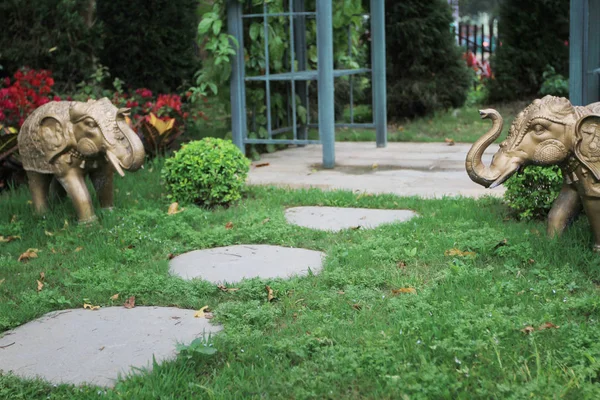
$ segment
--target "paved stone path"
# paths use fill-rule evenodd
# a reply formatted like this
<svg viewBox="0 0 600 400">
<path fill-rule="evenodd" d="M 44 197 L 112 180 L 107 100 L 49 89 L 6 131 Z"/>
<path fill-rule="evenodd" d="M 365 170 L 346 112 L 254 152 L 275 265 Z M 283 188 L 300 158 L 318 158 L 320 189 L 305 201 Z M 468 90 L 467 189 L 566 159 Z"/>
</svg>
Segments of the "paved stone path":
<svg viewBox="0 0 600 400">
<path fill-rule="evenodd" d="M 504 188 L 487 189 L 471 181 L 464 168 L 465 158 L 471 144 L 458 143 L 453 146 L 442 143 L 389 143 L 386 148 L 376 148 L 375 142 L 335 142 L 336 168 L 332 170 L 322 170 L 322 149 L 320 145 L 309 145 L 303 148 L 297 147 L 261 155 L 261 160 L 253 163 L 250 172 L 248 182 L 255 185 L 272 185 L 295 188 L 343 189 L 378 194 L 389 193 L 404 196 L 420 196 L 426 198 L 439 198 L 445 196 L 458 196 L 479 197 L 485 195 L 502 196 Z M 499 146 L 493 144 L 485 152 L 483 160 L 487 166 Z M 256 166 L 266 163 L 270 165 L 260 167 Z"/>
<path fill-rule="evenodd" d="M 414 211 L 408 210 L 396 210 L 353 208 L 327 207 L 294 207 L 286 210 L 285 214 L 287 221 L 293 224 L 314 229 L 335 232 L 345 229 L 354 228 L 374 228 L 382 224 L 408 221 L 417 215 Z"/>
<path fill-rule="evenodd" d="M 221 327 L 210 324 L 206 318 L 194 318 L 195 311 L 168 307 L 137 307 L 130 309 L 122 307 L 108 307 L 93 311 L 84 308 L 54 312 L 4 333 L 0 340 L 0 370 L 11 371 L 18 376 L 29 378 L 40 377 L 56 384 L 63 383 L 79 384 L 90 383 L 102 386 L 112 386 L 120 373 L 126 374 L 131 372 L 131 367 L 152 367 L 152 354 L 158 362 L 175 356 L 176 343 L 188 344 L 197 337 L 220 331 Z"/>
<path fill-rule="evenodd" d="M 192 251 L 173 258 L 170 263 L 170 272 L 185 279 L 200 278 L 216 284 L 234 283 L 246 278 L 274 278 L 278 277 L 287 278 L 297 275 L 302 276 L 308 274 L 309 270 L 315 274 L 321 271 L 324 253 L 311 250 L 265 245 L 237 245 L 224 247 Z"/>
</svg>

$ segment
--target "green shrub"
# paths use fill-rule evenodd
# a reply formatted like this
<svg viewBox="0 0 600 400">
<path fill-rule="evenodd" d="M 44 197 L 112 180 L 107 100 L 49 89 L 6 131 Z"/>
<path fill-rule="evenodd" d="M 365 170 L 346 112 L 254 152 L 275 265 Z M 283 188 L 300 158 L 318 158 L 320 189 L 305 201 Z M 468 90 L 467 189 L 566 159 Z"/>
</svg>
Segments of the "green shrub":
<svg viewBox="0 0 600 400">
<path fill-rule="evenodd" d="M 544 96 L 546 95 L 550 95 L 562 97 L 569 97 L 569 82 L 567 77 L 566 79 L 563 75 L 556 73 L 554 67 L 548 65 L 546 69 L 543 74 L 544 80 L 540 89 L 540 94 Z"/>
<path fill-rule="evenodd" d="M 543 73 L 547 65 L 552 66 L 559 74 L 568 75 L 569 49 L 567 44 L 569 39 L 569 0 L 533 0 L 529 1 L 515 0 L 504 0 L 500 7 L 499 31 L 501 44 L 490 62 L 496 78 L 489 82 L 490 101 L 506 101 L 530 98 L 536 96 L 542 85 L 544 79 Z"/>
<path fill-rule="evenodd" d="M 190 142 L 186 144 L 170 158 L 165 161 L 162 176 L 166 183 L 169 199 L 182 203 L 192 203 L 210 207 L 218 205 L 226 205 L 241 198 L 248 172 L 250 162 L 232 142 L 216 138 L 207 137 L 201 140 Z"/>
<path fill-rule="evenodd" d="M 112 75 L 121 78 L 128 87 L 144 87 L 156 92 L 168 93 L 176 90 L 192 79 L 194 71 L 198 66 L 198 58 L 195 53 L 198 19 L 196 11 L 199 2 L 195 0 L 131 0 L 125 3 L 117 1 L 97 1 L 97 14 L 104 26 L 104 47 L 99 60 L 108 67 Z"/>
<path fill-rule="evenodd" d="M 522 172 L 511 177 L 505 183 L 506 190 L 504 198 L 510 208 L 518 219 L 528 220 L 546 217 L 558 195 L 560 192 L 563 182 L 561 170 L 558 166 L 545 167 L 537 166 L 528 166 Z"/>
<path fill-rule="evenodd" d="M 386 41 L 388 114 L 390 118 L 412 117 L 428 114 L 440 109 L 463 106 L 471 81 L 470 72 L 461 56 L 461 51 L 456 44 L 451 28 L 452 18 L 450 6 L 446 0 L 386 0 Z"/>
</svg>

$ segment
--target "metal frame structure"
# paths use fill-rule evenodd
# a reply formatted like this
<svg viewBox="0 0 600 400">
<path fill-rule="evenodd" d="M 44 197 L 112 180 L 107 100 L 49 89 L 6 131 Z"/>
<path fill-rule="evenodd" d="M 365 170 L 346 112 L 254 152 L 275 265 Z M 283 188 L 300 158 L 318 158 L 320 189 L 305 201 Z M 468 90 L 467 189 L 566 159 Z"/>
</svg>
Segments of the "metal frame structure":
<svg viewBox="0 0 600 400">
<path fill-rule="evenodd" d="M 570 59 L 569 82 L 569 93 L 570 101 L 575 105 L 584 106 L 593 102 L 600 101 L 600 23 L 600 0 L 571 0 L 570 7 L 570 37 L 569 41 Z"/>
<path fill-rule="evenodd" d="M 387 123 L 385 47 L 385 27 L 384 0 L 371 0 L 370 20 L 371 34 L 371 68 L 335 70 L 333 52 L 333 19 L 332 0 L 316 0 L 316 12 L 305 12 L 304 0 L 289 0 L 289 11 L 281 13 L 268 13 L 266 1 L 263 5 L 263 13 L 255 14 L 243 14 L 243 4 L 238 0 L 228 0 L 228 30 L 238 43 L 238 50 L 232 61 L 231 92 L 232 126 L 233 142 L 245 153 L 245 144 L 293 144 L 297 145 L 322 144 L 323 168 L 335 168 L 335 127 L 376 128 L 376 147 L 385 147 L 387 143 Z M 373 97 L 372 95 L 373 123 L 367 124 L 354 124 L 352 89 L 350 91 L 350 124 L 336 123 L 334 113 L 334 78 L 348 76 L 352 86 L 352 76 L 371 72 Z M 290 40 L 293 44 L 290 48 L 290 72 L 271 74 L 269 67 L 268 34 L 268 17 L 289 17 Z M 266 68 L 263 76 L 246 76 L 244 58 L 244 20 L 251 18 L 262 18 L 264 27 Z M 246 97 L 246 82 L 261 81 L 266 84 L 267 139 L 248 138 L 248 132 Z M 291 91 L 289 98 L 291 110 L 291 126 L 273 129 L 271 118 L 271 102 L 270 83 L 276 81 L 286 81 L 290 83 Z M 308 83 L 312 80 L 318 80 L 318 124 L 311 123 L 308 114 L 306 123 L 298 123 L 296 115 L 296 89 L 304 107 L 308 110 Z M 307 70 L 306 18 L 317 18 L 317 43 L 318 65 L 316 70 Z M 319 128 L 319 140 L 308 140 L 308 128 Z M 293 132 L 293 139 L 279 139 L 274 137 L 285 132 Z"/>
</svg>

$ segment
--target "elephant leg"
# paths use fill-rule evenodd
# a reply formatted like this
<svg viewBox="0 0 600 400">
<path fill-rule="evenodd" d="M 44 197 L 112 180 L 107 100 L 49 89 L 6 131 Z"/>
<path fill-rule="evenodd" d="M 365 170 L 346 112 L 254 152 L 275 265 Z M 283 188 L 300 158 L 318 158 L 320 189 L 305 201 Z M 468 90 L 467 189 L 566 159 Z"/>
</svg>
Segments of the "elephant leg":
<svg viewBox="0 0 600 400">
<path fill-rule="evenodd" d="M 576 217 L 580 210 L 581 202 L 579 194 L 576 188 L 571 185 L 565 183 L 562 188 L 560 193 L 549 212 L 547 224 L 547 232 L 549 236 L 560 236 L 571 221 Z"/>
<path fill-rule="evenodd" d="M 56 177 L 63 187 L 73 203 L 80 223 L 84 224 L 92 222 L 97 219 L 93 209 L 92 200 L 86 185 L 84 175 L 82 171 L 74 169 L 71 169 L 61 176 Z"/>
<path fill-rule="evenodd" d="M 595 241 L 593 248 L 594 252 L 600 252 L 600 198 L 586 197 L 582 199 L 585 211 L 590 223 L 591 228 L 593 232 Z"/>
<path fill-rule="evenodd" d="M 48 198 L 50 183 L 53 175 L 39 173 L 32 171 L 27 171 L 28 183 L 32 198 L 32 202 L 37 213 L 42 214 L 48 211 Z"/>
<path fill-rule="evenodd" d="M 111 209 L 114 205 L 114 187 L 113 183 L 114 175 L 114 171 L 110 166 L 106 165 L 105 167 L 94 171 L 89 174 L 102 208 L 107 208 Z"/>
</svg>

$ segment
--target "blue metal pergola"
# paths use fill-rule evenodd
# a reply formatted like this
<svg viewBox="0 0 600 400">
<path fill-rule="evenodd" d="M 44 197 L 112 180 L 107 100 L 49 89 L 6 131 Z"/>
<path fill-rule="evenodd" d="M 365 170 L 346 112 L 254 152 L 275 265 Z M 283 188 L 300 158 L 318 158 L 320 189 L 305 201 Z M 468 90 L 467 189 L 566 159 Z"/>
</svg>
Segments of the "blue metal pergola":
<svg viewBox="0 0 600 400">
<path fill-rule="evenodd" d="M 315 12 L 305 11 L 304 0 L 289 0 L 288 11 L 279 13 L 268 13 L 267 1 L 263 3 L 263 13 L 243 14 L 243 4 L 238 0 L 228 0 L 228 31 L 238 42 L 238 50 L 232 61 L 232 75 L 230 80 L 233 142 L 245 153 L 245 144 L 292 144 L 297 145 L 322 144 L 323 160 L 323 168 L 335 168 L 335 127 L 359 127 L 376 129 L 376 147 L 385 147 L 387 143 L 385 40 L 384 0 L 370 0 L 371 68 L 348 69 L 338 70 L 334 69 L 332 0 L 317 0 Z M 355 124 L 352 115 L 352 97 L 350 102 L 351 112 L 350 124 L 336 124 L 334 113 L 334 79 L 338 77 L 370 73 L 372 82 L 372 105 L 373 123 Z M 290 72 L 271 74 L 269 68 L 268 17 L 289 17 L 289 36 L 294 44 L 290 48 Z M 264 75 L 256 76 L 246 76 L 244 54 L 244 19 L 263 18 L 266 66 Z M 246 98 L 246 82 L 265 81 L 266 88 L 267 138 L 248 138 L 248 132 Z M 273 129 L 271 121 L 271 104 L 270 82 L 285 81 L 291 83 L 291 126 L 282 128 Z M 308 83 L 311 79 L 318 82 L 318 124 L 311 124 L 309 119 L 304 123 L 298 123 L 296 115 L 296 89 L 302 104 L 306 107 L 308 103 Z M 316 70 L 307 70 L 306 18 L 317 18 L 317 47 L 318 61 Z M 307 128 L 318 128 L 319 140 L 308 140 Z M 280 139 L 275 136 L 291 131 L 294 138 Z"/>
<path fill-rule="evenodd" d="M 569 93 L 570 101 L 575 105 L 583 106 L 600 100 L 600 0 L 571 0 L 570 7 L 570 37 L 569 41 L 570 59 L 569 82 Z"/>
</svg>

